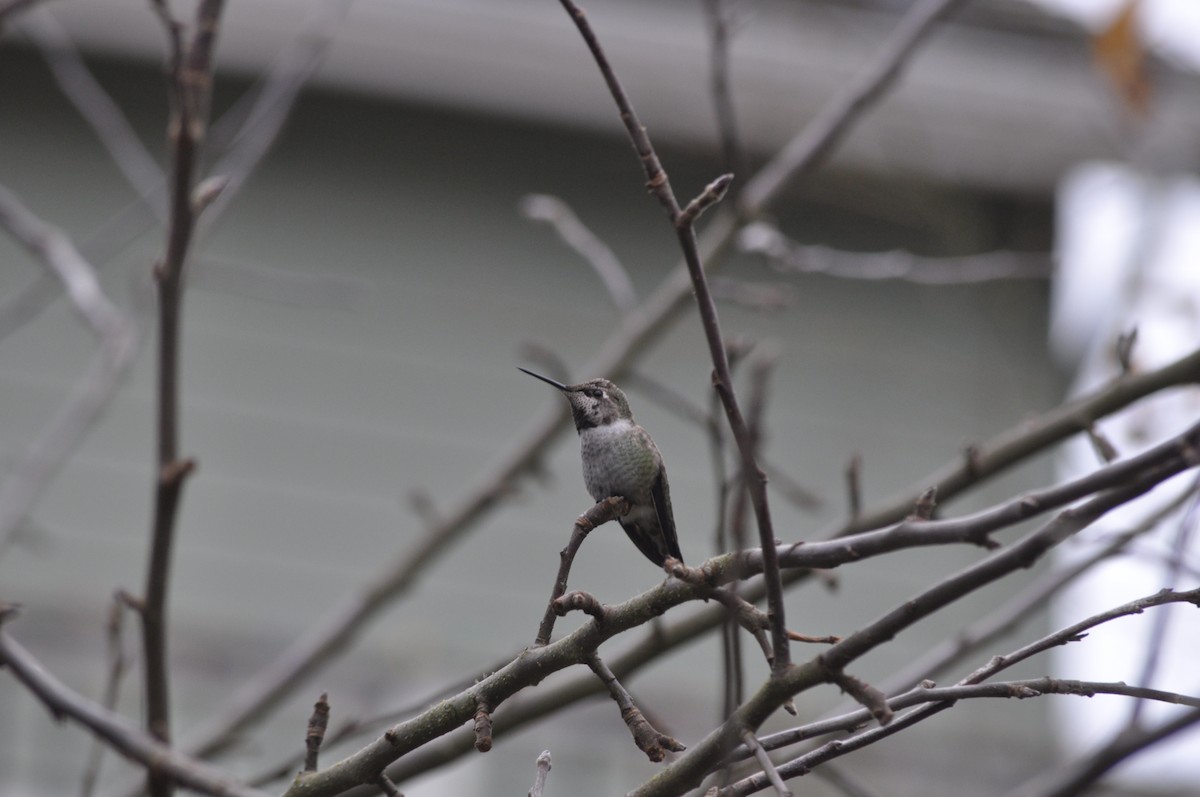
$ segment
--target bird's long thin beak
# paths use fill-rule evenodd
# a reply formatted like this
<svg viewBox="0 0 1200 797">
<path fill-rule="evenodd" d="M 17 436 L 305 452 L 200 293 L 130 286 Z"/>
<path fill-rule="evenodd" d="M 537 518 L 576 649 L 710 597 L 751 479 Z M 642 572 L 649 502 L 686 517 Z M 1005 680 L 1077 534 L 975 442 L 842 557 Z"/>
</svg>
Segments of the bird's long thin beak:
<svg viewBox="0 0 1200 797">
<path fill-rule="evenodd" d="M 517 369 L 555 387 L 561 391 L 568 392 L 570 391 L 570 387 L 557 381 L 520 367 Z"/>
</svg>

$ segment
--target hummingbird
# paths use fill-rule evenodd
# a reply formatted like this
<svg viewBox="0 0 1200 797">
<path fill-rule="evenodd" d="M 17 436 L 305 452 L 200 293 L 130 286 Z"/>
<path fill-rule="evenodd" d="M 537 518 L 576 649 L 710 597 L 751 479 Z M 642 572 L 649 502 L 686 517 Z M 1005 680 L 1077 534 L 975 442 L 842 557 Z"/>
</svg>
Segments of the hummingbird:
<svg viewBox="0 0 1200 797">
<path fill-rule="evenodd" d="M 682 561 L 671 504 L 667 477 L 662 455 L 646 430 L 636 423 L 625 394 L 612 382 L 599 378 L 573 385 L 567 385 L 523 368 L 518 369 L 557 388 L 568 399 L 580 441 L 585 487 L 596 502 L 612 496 L 622 496 L 630 505 L 629 511 L 617 520 L 638 550 L 657 566 L 662 567 L 668 555 Z"/>
</svg>

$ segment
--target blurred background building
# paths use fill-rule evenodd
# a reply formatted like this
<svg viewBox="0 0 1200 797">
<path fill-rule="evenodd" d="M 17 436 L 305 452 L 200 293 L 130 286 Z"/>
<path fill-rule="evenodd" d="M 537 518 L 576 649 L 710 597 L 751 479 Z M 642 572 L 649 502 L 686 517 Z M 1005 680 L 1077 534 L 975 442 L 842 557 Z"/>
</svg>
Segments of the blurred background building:
<svg viewBox="0 0 1200 797">
<path fill-rule="evenodd" d="M 182 450 L 200 463 L 184 494 L 171 603 L 176 733 L 179 738 L 306 628 L 424 541 L 430 517 L 458 503 L 555 397 L 514 369 L 540 346 L 575 370 L 620 323 L 602 282 L 551 230 L 520 211 L 528 194 L 560 196 L 625 265 L 638 298 L 646 298 L 679 259 L 674 235 L 651 197 L 592 61 L 558 4 L 529 0 L 364 0 L 307 4 L 258 0 L 229 4 L 221 29 L 211 149 L 227 149 L 264 72 L 316 70 L 274 148 L 199 241 L 184 308 Z M 822 167 L 773 204 L 768 235 L 853 253 L 897 251 L 934 259 L 985 255 L 1018 265 L 1022 277 L 942 284 L 793 273 L 759 251 L 732 253 L 720 274 L 738 288 L 765 287 L 769 303 L 723 302 L 723 330 L 778 354 L 767 418 L 767 455 L 823 501 L 807 510 L 774 493 L 777 527 L 784 539 L 807 539 L 846 515 L 845 465 L 859 455 L 867 505 L 907 487 L 975 443 L 1059 402 L 1074 378 L 1074 363 L 1055 363 L 1047 346 L 1056 190 L 1082 161 L 1117 160 L 1154 175 L 1196 171 L 1200 83 L 1173 49 L 1146 51 L 1144 108 L 1114 86 L 1094 41 L 1118 10 L 1082 21 L 1031 4 L 980 0 L 939 27 L 899 82 Z M 110 405 L 0 551 L 0 598 L 25 604 L 15 634 L 70 686 L 97 696 L 105 679 L 105 619 L 114 589 L 141 588 L 153 481 L 153 337 L 147 276 L 162 247 L 161 227 L 137 198 L 165 159 L 162 26 L 141 0 L 54 0 L 13 15 L 0 38 L 0 182 L 42 218 L 66 230 L 100 269 L 107 294 L 139 321 L 147 339 Z M 328 690 L 336 721 L 407 703 L 508 656 L 532 640 L 571 520 L 590 503 L 579 479 L 576 441 L 564 430 L 540 470 L 424 571 L 410 590 L 226 760 L 244 776 L 300 747 L 313 698 Z M 731 87 L 749 173 L 790 137 L 879 50 L 907 1 L 736 2 Z M 704 2 L 595 0 L 586 7 L 681 196 L 691 196 L 723 169 L 710 87 L 710 33 Z M 1046 701 L 962 707 L 855 757 L 855 778 L 890 795 L 1002 793 L 1057 760 Z M 43 269 L 6 236 L 0 243 L 0 478 L 10 478 L 62 410 L 96 348 L 62 296 L 36 287 Z M 632 746 L 607 697 L 498 740 L 494 752 L 401 786 L 407 795 L 527 791 L 537 753 L 549 746 L 562 788 L 582 797 L 623 792 L 657 771 Z M 625 379 L 638 420 L 652 431 L 668 462 L 684 554 L 695 563 L 712 552 L 713 492 L 706 437 L 657 400 L 656 381 L 705 406 L 710 367 L 696 317 L 686 312 L 640 356 Z M 836 593 L 811 585 L 788 595 L 791 625 L 811 634 L 846 633 L 981 554 L 973 549 L 926 549 L 843 570 Z M 51 724 L 41 706 L 9 681 L 0 691 L 0 793 L 31 794 L 74 790 L 87 740 L 76 728 Z M 720 712 L 718 641 L 709 637 L 661 661 L 628 684 L 664 727 L 687 743 Z M 69 41 L 152 154 L 149 167 L 132 155 L 119 169 L 62 89 L 71 82 Z M 571 583 L 613 603 L 662 580 L 618 532 L 591 536 Z M 881 679 L 995 603 L 1003 587 L 956 605 L 862 662 L 858 675 Z M 946 507 L 960 512 L 1055 478 L 1052 459 L 1044 455 Z M 1048 620 L 1032 616 L 1026 628 L 962 667 L 962 673 L 1038 634 Z M 833 689 L 801 696 L 800 712 L 811 717 L 841 701 Z M 110 759 L 102 777 L 109 792 L 129 779 Z M 122 709 L 137 717 L 136 677 L 128 678 Z M 1038 660 L 1017 673 L 1044 675 L 1053 665 Z"/>
</svg>

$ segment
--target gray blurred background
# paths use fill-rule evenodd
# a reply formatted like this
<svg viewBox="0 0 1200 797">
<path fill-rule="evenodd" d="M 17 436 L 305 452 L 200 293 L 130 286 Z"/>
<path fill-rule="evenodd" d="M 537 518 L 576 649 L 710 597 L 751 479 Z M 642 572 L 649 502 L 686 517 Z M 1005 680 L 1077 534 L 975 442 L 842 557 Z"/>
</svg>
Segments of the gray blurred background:
<svg viewBox="0 0 1200 797">
<path fill-rule="evenodd" d="M 436 507 L 452 505 L 557 395 L 516 371 L 526 342 L 547 346 L 570 367 L 585 362 L 620 321 L 595 274 L 546 227 L 522 217 L 518 202 L 529 193 L 557 194 L 612 248 L 644 298 L 678 261 L 677 242 L 644 181 L 591 61 L 556 3 L 356 3 L 315 85 L 302 96 L 278 144 L 195 252 L 184 309 L 182 451 L 199 460 L 180 513 L 171 603 L 176 733 L 179 737 L 313 621 L 424 538 L 408 496 L 426 490 Z M 825 500 L 819 512 L 803 512 L 773 493 L 777 530 L 785 540 L 801 540 L 845 515 L 844 466 L 858 453 L 867 505 L 910 485 L 969 445 L 1056 404 L 1065 387 L 1045 348 L 1049 282 L 1029 279 L 943 287 L 775 274 L 759 257 L 733 256 L 723 275 L 781 284 L 792 304 L 775 313 L 722 304 L 724 333 L 759 340 L 778 353 L 767 417 L 767 456 Z M 864 252 L 897 248 L 931 256 L 1051 249 L 1053 182 L 1076 158 L 1103 156 L 1122 148 L 1120 111 L 1091 67 L 1085 38 L 1072 27 L 1011 3 L 982 3 L 937 34 L 897 91 L 863 122 L 831 164 L 773 206 L 779 226 L 797 240 Z M 111 252 L 111 216 L 136 198 L 18 28 L 0 41 L 0 180 L 36 212 L 99 253 L 107 293 L 146 322 L 147 341 L 116 397 L 0 558 L 0 598 L 25 604 L 13 632 L 67 684 L 96 697 L 104 680 L 104 621 L 114 588 L 141 589 L 152 492 L 153 340 L 144 283 L 163 241 L 156 228 Z M 243 775 L 300 748 L 312 699 L 328 690 L 335 721 L 419 698 L 507 656 L 532 641 L 572 519 L 587 507 L 574 435 L 565 429 L 545 461 L 545 479 L 523 479 L 513 496 L 425 571 L 418 584 L 227 759 Z M 895 3 L 759 2 L 735 43 L 734 89 L 752 158 L 759 163 L 857 70 L 894 24 Z M 700 3 L 592 2 L 595 25 L 684 198 L 720 172 L 707 84 L 704 13 Z M 841 763 L 880 795 L 996 794 L 1054 759 L 1040 701 L 964 706 Z M 626 791 L 657 771 L 632 745 L 614 706 L 604 697 L 498 741 L 495 750 L 401 787 L 409 795 L 525 792 L 539 751 L 551 748 L 558 791 L 585 797 Z M 61 296 L 0 341 L 0 457 L 9 466 L 52 419 L 95 348 Z M 156 156 L 165 153 L 160 31 L 142 2 L 46 5 L 84 46 L 90 66 Z M 809 634 L 848 633 L 981 552 L 950 547 L 907 553 L 841 570 L 836 593 L 811 585 L 788 594 L 789 624 Z M 0 687 L 0 793 L 72 793 L 88 743 L 82 731 L 49 722 L 43 708 L 6 677 Z M 629 395 L 638 420 L 654 434 L 669 467 L 682 548 L 692 564 L 712 554 L 713 490 L 706 438 L 631 381 Z M 712 637 L 665 658 L 627 684 L 665 729 L 690 744 L 718 719 L 718 643 Z M 302 24 L 291 2 L 231 3 L 222 33 L 214 114 L 225 111 Z M 571 583 L 615 603 L 662 580 L 613 525 L 589 537 Z M 691 307 L 633 368 L 705 405 L 711 365 Z M 992 605 L 1011 585 L 982 593 L 906 633 L 854 669 L 865 679 L 881 678 Z M 1161 142 L 1168 153 L 1182 126 L 1195 131 L 1196 87 L 1166 75 Z M 948 506 L 961 511 L 1050 479 L 1045 457 Z M 11 240 L 0 237 L 0 297 L 14 296 L 42 272 Z M 839 703 L 836 689 L 801 696 L 802 717 Z M 137 717 L 137 674 L 128 677 L 121 708 Z M 103 773 L 110 790 L 129 778 L 111 758 Z M 751 681 L 766 673 L 758 657 L 746 655 Z M 809 777 L 795 787 L 820 795 L 828 787 Z M 1016 636 L 963 668 L 1019 645 Z"/>
</svg>

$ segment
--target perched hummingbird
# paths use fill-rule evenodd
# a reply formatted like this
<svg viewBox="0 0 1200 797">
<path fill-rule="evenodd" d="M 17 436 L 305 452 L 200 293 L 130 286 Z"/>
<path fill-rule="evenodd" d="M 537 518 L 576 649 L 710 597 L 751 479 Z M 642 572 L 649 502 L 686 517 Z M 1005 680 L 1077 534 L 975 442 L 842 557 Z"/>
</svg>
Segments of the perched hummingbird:
<svg viewBox="0 0 1200 797">
<path fill-rule="evenodd" d="M 580 438 L 584 480 L 587 490 L 596 502 L 612 496 L 621 496 L 630 503 L 630 511 L 617 519 L 629 538 L 646 557 L 661 568 L 668 555 L 682 562 L 670 499 L 667 476 L 662 456 L 648 433 L 634 421 L 626 396 L 616 385 L 607 380 L 598 378 L 574 385 L 566 385 L 520 367 L 520 370 L 559 389 L 570 403 L 576 428 Z"/>
</svg>

